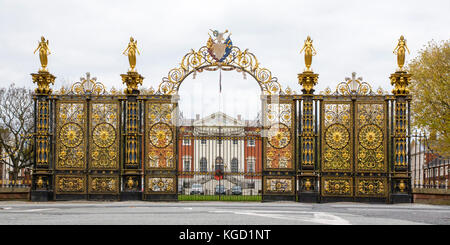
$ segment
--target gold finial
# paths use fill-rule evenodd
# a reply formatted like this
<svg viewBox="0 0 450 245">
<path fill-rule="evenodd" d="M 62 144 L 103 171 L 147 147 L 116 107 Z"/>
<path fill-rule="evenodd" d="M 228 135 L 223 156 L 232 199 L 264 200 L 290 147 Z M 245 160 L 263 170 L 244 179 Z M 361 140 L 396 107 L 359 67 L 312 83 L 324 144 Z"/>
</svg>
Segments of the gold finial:
<svg viewBox="0 0 450 245">
<path fill-rule="evenodd" d="M 304 43 L 304 45 L 300 52 L 301 54 L 304 49 L 305 57 L 305 61 L 306 71 L 311 71 L 310 67 L 311 67 L 312 60 L 312 56 L 314 56 L 316 55 L 316 51 L 314 48 L 312 42 L 314 41 L 309 37 L 311 36 L 307 36 L 307 38 Z"/>
<path fill-rule="evenodd" d="M 397 55 L 398 71 L 403 71 L 403 67 L 405 62 L 405 48 L 410 54 L 410 52 L 406 44 L 406 40 L 402 34 L 401 36 L 396 47 L 393 52 L 393 53 Z"/>
<path fill-rule="evenodd" d="M 135 39 L 132 37 L 130 37 L 130 41 L 127 48 L 124 50 L 123 54 L 128 56 L 130 67 L 130 71 L 133 72 L 135 71 L 136 61 L 136 51 L 140 56 L 140 53 L 137 47 L 137 40 L 133 40 Z M 127 52 L 128 50 L 128 54 Z"/>
<path fill-rule="evenodd" d="M 49 47 L 49 41 L 47 40 L 45 40 L 44 36 L 42 36 L 37 48 L 36 49 L 34 52 L 35 54 L 38 49 L 39 51 L 39 56 L 41 65 L 41 69 L 38 71 L 47 71 L 46 67 L 47 67 L 48 60 L 47 57 L 50 53 Z"/>
</svg>

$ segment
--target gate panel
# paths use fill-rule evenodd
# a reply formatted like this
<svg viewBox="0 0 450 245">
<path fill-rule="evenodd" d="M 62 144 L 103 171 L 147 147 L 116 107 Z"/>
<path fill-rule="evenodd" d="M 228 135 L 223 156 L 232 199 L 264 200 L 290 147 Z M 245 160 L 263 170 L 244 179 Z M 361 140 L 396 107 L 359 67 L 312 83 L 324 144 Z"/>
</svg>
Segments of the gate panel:
<svg viewBox="0 0 450 245">
<path fill-rule="evenodd" d="M 321 171 L 322 169 L 321 192 L 322 196 L 341 197 L 353 197 L 353 179 L 351 176 L 353 169 L 352 161 L 353 161 L 353 140 L 352 106 L 351 101 L 324 101 L 321 124 L 323 125 L 322 142 L 322 158 Z"/>
<path fill-rule="evenodd" d="M 321 193 L 323 197 L 330 197 L 335 199 L 346 198 L 358 199 L 365 198 L 384 198 L 388 195 L 387 154 L 387 141 L 386 104 L 383 97 L 367 96 L 356 101 L 350 97 L 341 97 L 343 101 L 324 100 L 321 118 L 322 130 Z"/>
<path fill-rule="evenodd" d="M 357 102 L 356 105 L 356 142 L 356 155 L 357 157 L 356 172 L 382 172 L 386 171 L 386 131 L 385 108 L 386 106 L 384 102 L 379 103 Z"/>
<path fill-rule="evenodd" d="M 86 166 L 86 159 L 85 154 L 87 150 L 86 120 L 86 103 L 82 101 L 72 102 L 63 102 L 57 103 L 57 107 L 56 111 L 57 120 L 56 137 L 57 141 L 56 150 L 56 170 L 85 170 Z"/>
<path fill-rule="evenodd" d="M 90 115 L 90 147 L 90 159 L 89 170 L 118 170 L 120 157 L 119 154 L 119 117 L 119 102 L 95 102 L 91 104 Z"/>
<path fill-rule="evenodd" d="M 78 198 L 85 198 L 87 182 L 86 179 L 86 167 L 87 137 L 86 133 L 87 121 L 87 106 L 85 101 L 57 101 L 56 106 L 56 152 L 55 156 L 56 160 L 55 191 L 56 199 L 64 199 L 64 195 L 71 195 L 69 196 L 80 195 Z M 58 197 L 59 194 L 63 196 Z"/>
<path fill-rule="evenodd" d="M 295 142 L 294 130 L 295 114 L 295 105 L 292 99 L 275 101 L 271 98 L 264 106 L 264 131 L 265 135 L 263 143 L 264 147 L 263 176 L 263 200 L 295 200 L 295 156 L 294 152 Z"/>
<path fill-rule="evenodd" d="M 356 184 L 356 190 L 355 195 L 358 197 L 386 197 L 388 193 L 387 178 L 386 174 L 387 170 L 387 151 L 386 130 L 387 126 L 386 121 L 386 103 L 382 101 L 380 102 L 356 102 L 356 111 L 355 115 L 356 127 L 356 161 L 355 171 L 358 176 L 355 180 Z"/>
<path fill-rule="evenodd" d="M 352 158 L 353 146 L 352 141 L 353 137 L 352 126 L 352 111 L 351 102 L 324 102 L 322 118 L 323 131 L 322 144 L 323 160 L 321 168 L 323 172 L 352 172 Z"/>
<path fill-rule="evenodd" d="M 145 156 L 145 180 L 144 199 L 153 200 L 177 200 L 177 196 L 176 188 L 177 184 L 176 173 L 176 156 L 175 154 L 176 146 L 175 142 L 176 138 L 175 124 L 176 126 L 176 104 L 171 103 L 170 100 L 166 102 L 160 101 L 147 101 L 146 106 L 146 114 L 145 147 L 146 151 Z"/>
<path fill-rule="evenodd" d="M 119 135 L 120 105 L 118 101 L 107 101 L 95 100 L 90 103 L 89 126 L 89 162 L 88 166 L 89 172 L 88 183 L 89 185 L 88 192 L 91 196 L 88 198 L 105 198 L 105 196 L 118 195 L 120 182 L 119 177 L 119 166 L 120 156 L 119 143 L 120 137 Z"/>
</svg>

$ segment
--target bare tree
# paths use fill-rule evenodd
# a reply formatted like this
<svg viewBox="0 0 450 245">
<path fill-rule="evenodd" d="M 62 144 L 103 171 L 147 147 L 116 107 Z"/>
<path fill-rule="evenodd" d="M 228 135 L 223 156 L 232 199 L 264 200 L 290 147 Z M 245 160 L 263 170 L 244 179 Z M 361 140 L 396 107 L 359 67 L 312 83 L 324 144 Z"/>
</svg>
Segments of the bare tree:
<svg viewBox="0 0 450 245">
<path fill-rule="evenodd" d="M 12 180 L 17 181 L 20 170 L 31 166 L 33 161 L 33 149 L 31 139 L 34 127 L 34 117 L 33 113 L 34 109 L 34 105 L 32 97 L 32 90 L 23 87 L 23 88 L 16 87 L 13 83 L 7 88 L 0 88 L 0 147 L 3 153 L 0 159 L 0 162 L 5 166 L 10 166 L 12 170 Z"/>
</svg>

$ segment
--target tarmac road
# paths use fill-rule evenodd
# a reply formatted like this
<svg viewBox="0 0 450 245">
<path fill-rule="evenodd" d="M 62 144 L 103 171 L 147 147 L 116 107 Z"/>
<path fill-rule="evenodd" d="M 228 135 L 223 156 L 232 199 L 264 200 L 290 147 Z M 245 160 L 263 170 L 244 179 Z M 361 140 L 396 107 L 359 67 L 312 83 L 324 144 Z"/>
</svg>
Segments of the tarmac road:
<svg viewBox="0 0 450 245">
<path fill-rule="evenodd" d="M 263 203 L 249 202 L 192 202 L 158 203 L 139 201 L 109 202 L 79 201 L 38 203 L 34 202 L 2 201 L 0 205 L 0 225 L 153 225 L 312 225 L 370 225 L 408 225 L 431 224 L 450 225 L 450 206 L 445 206 L 414 204 L 379 204 L 345 203 L 310 204 L 289 202 Z"/>
</svg>

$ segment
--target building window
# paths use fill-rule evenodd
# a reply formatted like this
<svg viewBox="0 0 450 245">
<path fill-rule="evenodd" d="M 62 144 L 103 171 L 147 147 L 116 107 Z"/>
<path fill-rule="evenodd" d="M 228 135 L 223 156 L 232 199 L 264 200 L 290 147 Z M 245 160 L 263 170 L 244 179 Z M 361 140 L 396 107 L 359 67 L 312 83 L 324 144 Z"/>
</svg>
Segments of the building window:
<svg viewBox="0 0 450 245">
<path fill-rule="evenodd" d="M 206 144 L 206 139 L 201 139 L 201 144 Z"/>
<path fill-rule="evenodd" d="M 238 160 L 237 158 L 233 158 L 231 162 L 231 172 L 236 173 L 237 173 L 239 169 L 238 164 Z"/>
<path fill-rule="evenodd" d="M 207 159 L 204 157 L 202 157 L 200 161 L 200 172 L 207 172 Z"/>
<path fill-rule="evenodd" d="M 236 139 L 234 139 L 233 142 L 234 145 L 237 145 L 238 144 L 238 140 Z"/>
<path fill-rule="evenodd" d="M 217 144 L 222 144 L 222 139 L 218 139 L 217 142 Z"/>
<path fill-rule="evenodd" d="M 254 158 L 251 158 L 247 159 L 247 172 L 252 173 L 256 172 L 255 171 L 255 160 Z"/>
<path fill-rule="evenodd" d="M 216 157 L 215 164 L 215 171 L 219 170 L 219 169 L 223 171 L 224 171 L 223 158 L 221 157 Z"/>
<path fill-rule="evenodd" d="M 192 171 L 190 170 L 191 168 L 191 160 L 189 159 L 184 159 L 183 162 L 183 170 L 187 172 Z"/>
<path fill-rule="evenodd" d="M 191 145 L 191 143 L 190 139 L 183 139 L 183 141 L 182 145 Z"/>
<path fill-rule="evenodd" d="M 248 146 L 255 146 L 255 140 L 253 139 L 249 139 L 248 142 Z"/>
</svg>

